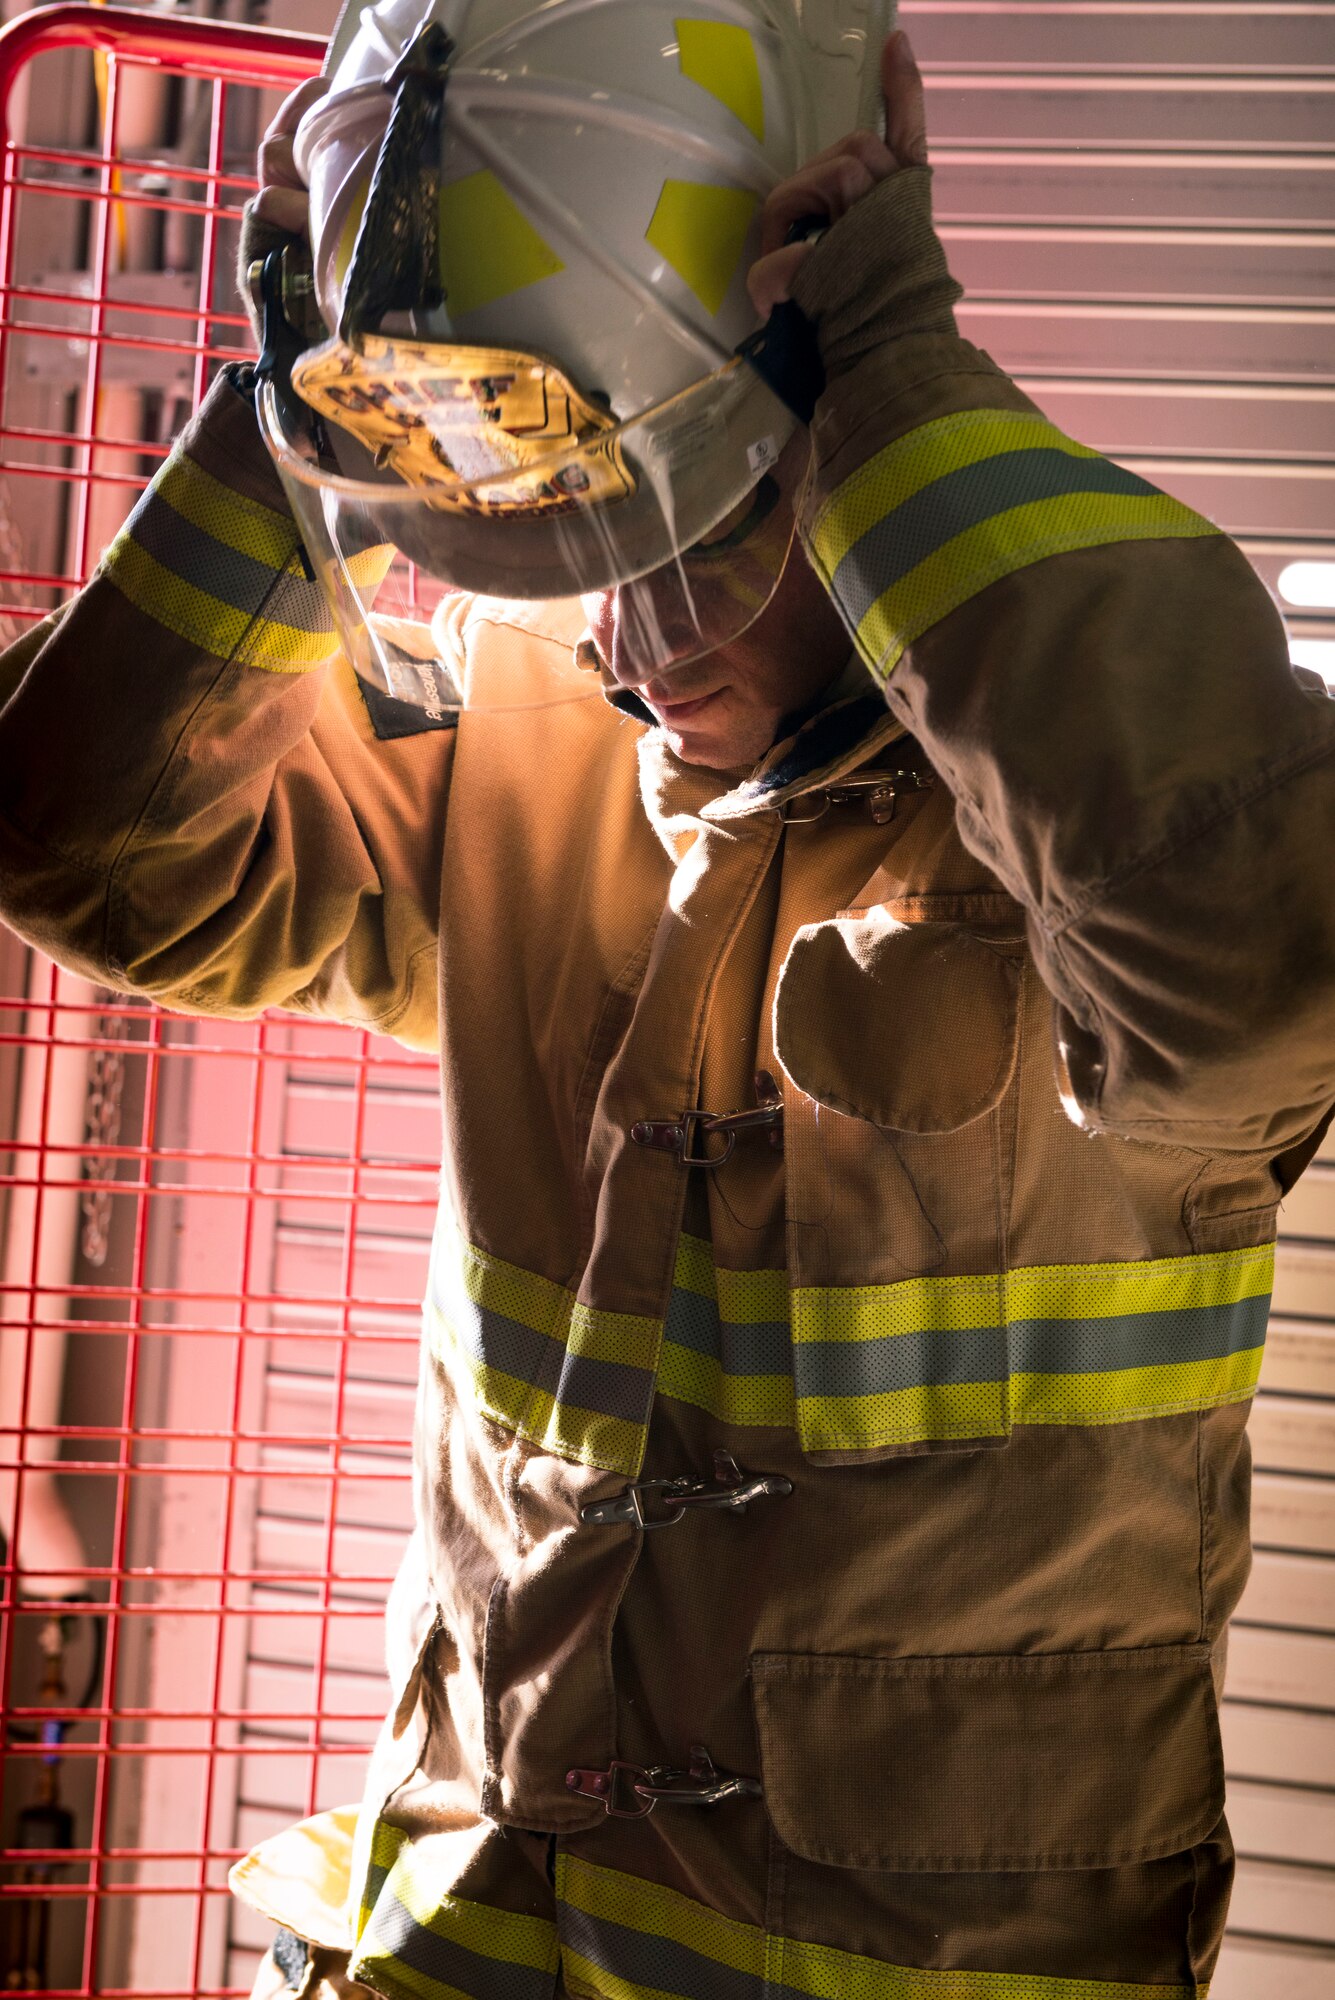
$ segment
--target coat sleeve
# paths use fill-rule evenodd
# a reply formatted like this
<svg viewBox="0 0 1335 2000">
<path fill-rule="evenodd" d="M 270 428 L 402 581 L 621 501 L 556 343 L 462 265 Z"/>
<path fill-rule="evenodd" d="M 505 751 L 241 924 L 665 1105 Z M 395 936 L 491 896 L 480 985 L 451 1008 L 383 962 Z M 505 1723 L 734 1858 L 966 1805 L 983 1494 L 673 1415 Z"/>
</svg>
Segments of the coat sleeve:
<svg viewBox="0 0 1335 2000">
<path fill-rule="evenodd" d="M 83 592 L 0 658 L 0 917 L 47 953 L 99 981 L 187 1011 L 246 1017 L 274 1004 L 386 1030 L 420 1047 L 435 1048 L 435 940 L 453 732 L 426 727 L 380 740 L 353 673 L 338 653 L 318 587 L 305 576 L 295 526 L 260 441 L 249 399 L 220 379 Z"/>
<path fill-rule="evenodd" d="M 1056 1002 L 1058 1076 L 1070 1114 L 1089 1128 L 1215 1150 L 1285 1152 L 1319 1127 L 1335 1098 L 1335 704 L 1318 679 L 1292 670 L 1282 619 L 1242 553 L 1213 523 L 1054 427 L 989 358 L 950 331 L 895 335 L 889 324 L 834 369 L 815 421 L 816 471 L 801 523 L 805 546 L 892 708 L 919 739 L 955 796 L 960 835 L 1026 908 L 1032 951 Z M 857 205 L 820 245 L 826 285 L 837 266 L 857 272 Z"/>
</svg>

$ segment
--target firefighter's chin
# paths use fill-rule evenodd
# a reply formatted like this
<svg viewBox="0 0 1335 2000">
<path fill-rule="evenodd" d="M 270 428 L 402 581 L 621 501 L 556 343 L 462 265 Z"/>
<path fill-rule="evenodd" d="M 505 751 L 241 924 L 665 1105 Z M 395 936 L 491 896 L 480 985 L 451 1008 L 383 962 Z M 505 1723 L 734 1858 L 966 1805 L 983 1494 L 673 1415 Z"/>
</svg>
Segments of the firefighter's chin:
<svg viewBox="0 0 1335 2000">
<path fill-rule="evenodd" d="M 677 629 L 661 621 L 655 629 L 653 651 L 645 646 L 637 658 L 633 595 L 615 590 L 584 597 L 583 608 L 607 685 L 633 688 L 659 721 L 672 751 L 685 762 L 722 771 L 750 769 L 768 752 L 784 719 L 805 708 L 842 670 L 849 656 L 848 634 L 817 577 L 799 553 L 787 563 L 779 588 L 755 621 L 711 651 L 701 652 L 698 627 Z"/>
<path fill-rule="evenodd" d="M 758 700 L 744 687 L 726 682 L 700 694 L 689 696 L 675 688 L 668 691 L 670 698 L 660 699 L 643 686 L 637 692 L 658 720 L 672 752 L 684 762 L 720 771 L 751 769 L 764 755 L 772 744 L 782 711 L 771 702 Z"/>
</svg>

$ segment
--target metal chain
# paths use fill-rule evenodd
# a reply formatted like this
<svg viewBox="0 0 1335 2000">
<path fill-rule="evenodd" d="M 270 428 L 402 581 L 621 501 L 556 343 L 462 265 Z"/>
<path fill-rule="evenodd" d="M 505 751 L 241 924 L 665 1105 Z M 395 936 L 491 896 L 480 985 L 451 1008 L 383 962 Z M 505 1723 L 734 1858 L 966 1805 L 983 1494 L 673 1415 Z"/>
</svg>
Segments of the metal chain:
<svg viewBox="0 0 1335 2000">
<path fill-rule="evenodd" d="M 126 1059 L 122 1048 L 98 1047 L 90 1053 L 85 1121 L 86 1137 L 91 1144 L 106 1148 L 117 1145 L 120 1136 Z M 81 1247 L 86 1262 L 100 1269 L 108 1255 L 113 1195 L 107 1186 L 84 1188 L 81 1198 L 82 1226 Z M 124 996 L 99 988 L 97 998 L 104 1004 L 115 1001 L 118 1011 L 99 1017 L 95 1037 L 99 1043 L 123 1043 L 127 1038 L 128 1022 Z M 117 1160 L 114 1155 L 85 1153 L 83 1171 L 87 1180 L 104 1183 L 116 1179 Z"/>
<path fill-rule="evenodd" d="M 0 565 L 14 578 L 21 578 L 25 563 L 25 552 L 18 524 L 6 499 L 0 496 Z M 0 614 L 0 648 L 8 647 L 31 627 L 28 621 L 5 612 Z M 25 598 L 31 597 L 31 587 L 15 581 L 10 587 L 12 592 Z"/>
</svg>

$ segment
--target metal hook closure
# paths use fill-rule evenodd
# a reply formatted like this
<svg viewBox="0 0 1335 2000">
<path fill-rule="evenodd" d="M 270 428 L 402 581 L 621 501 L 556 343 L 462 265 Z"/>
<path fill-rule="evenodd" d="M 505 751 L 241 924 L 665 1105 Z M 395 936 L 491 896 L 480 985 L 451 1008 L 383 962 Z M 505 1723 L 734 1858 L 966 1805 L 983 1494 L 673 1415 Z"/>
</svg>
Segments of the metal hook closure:
<svg viewBox="0 0 1335 2000">
<path fill-rule="evenodd" d="M 793 1492 L 792 1481 L 780 1474 L 746 1474 L 726 1449 L 715 1452 L 713 1481 L 700 1478 L 652 1479 L 635 1482 L 609 1500 L 589 1503 L 580 1510 L 582 1525 L 629 1525 L 644 1532 L 675 1525 L 691 1510 L 705 1509 L 744 1513 L 751 1502 L 764 1497 L 785 1497 Z M 651 1494 L 664 1512 L 652 1516 L 646 1511 L 645 1500 Z"/>
<path fill-rule="evenodd" d="M 862 803 L 874 824 L 887 824 L 893 819 L 900 792 L 930 790 L 934 781 L 932 774 L 905 768 L 887 771 L 870 770 L 852 775 L 835 783 L 785 799 L 776 809 L 784 824 L 808 824 L 822 818 L 834 804 Z"/>
<path fill-rule="evenodd" d="M 769 1071 L 757 1071 L 754 1078 L 757 1106 L 726 1114 L 711 1113 L 699 1108 L 687 1109 L 674 1118 L 637 1120 L 630 1128 L 630 1137 L 636 1145 L 674 1153 L 683 1164 L 715 1170 L 730 1160 L 739 1134 L 756 1130 L 767 1131 L 772 1148 L 782 1149 L 784 1107 L 781 1092 Z M 715 1153 L 704 1152 L 704 1141 L 711 1136 L 723 1139 L 723 1151 Z"/>
<path fill-rule="evenodd" d="M 565 1782 L 572 1793 L 600 1801 L 608 1817 L 635 1818 L 646 1816 L 661 1804 L 713 1806 L 734 1798 L 762 1798 L 762 1787 L 757 1780 L 718 1771 L 704 1745 L 691 1746 L 689 1770 L 683 1771 L 664 1766 L 644 1767 L 614 1758 L 604 1770 L 568 1769 Z"/>
</svg>

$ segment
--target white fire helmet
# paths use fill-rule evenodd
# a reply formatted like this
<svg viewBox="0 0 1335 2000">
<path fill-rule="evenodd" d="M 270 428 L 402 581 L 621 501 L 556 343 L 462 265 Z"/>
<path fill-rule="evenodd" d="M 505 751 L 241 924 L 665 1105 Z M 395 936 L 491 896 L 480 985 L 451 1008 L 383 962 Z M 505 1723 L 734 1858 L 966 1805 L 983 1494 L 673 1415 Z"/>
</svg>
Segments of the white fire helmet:
<svg viewBox="0 0 1335 2000">
<path fill-rule="evenodd" d="M 794 498 L 810 457 L 806 427 L 738 348 L 759 330 L 746 286 L 765 196 L 817 149 L 879 114 L 878 54 L 892 0 L 384 0 L 370 7 L 348 0 L 325 61 L 329 87 L 301 122 L 294 149 L 309 192 L 315 299 L 327 337 L 269 372 L 260 401 L 265 434 L 354 665 L 392 694 L 434 706 L 440 673 L 424 674 L 426 626 L 441 595 L 460 590 L 505 598 L 568 599 L 618 588 L 618 641 L 633 678 L 656 677 L 735 638 L 769 602 L 791 549 Z"/>
</svg>

